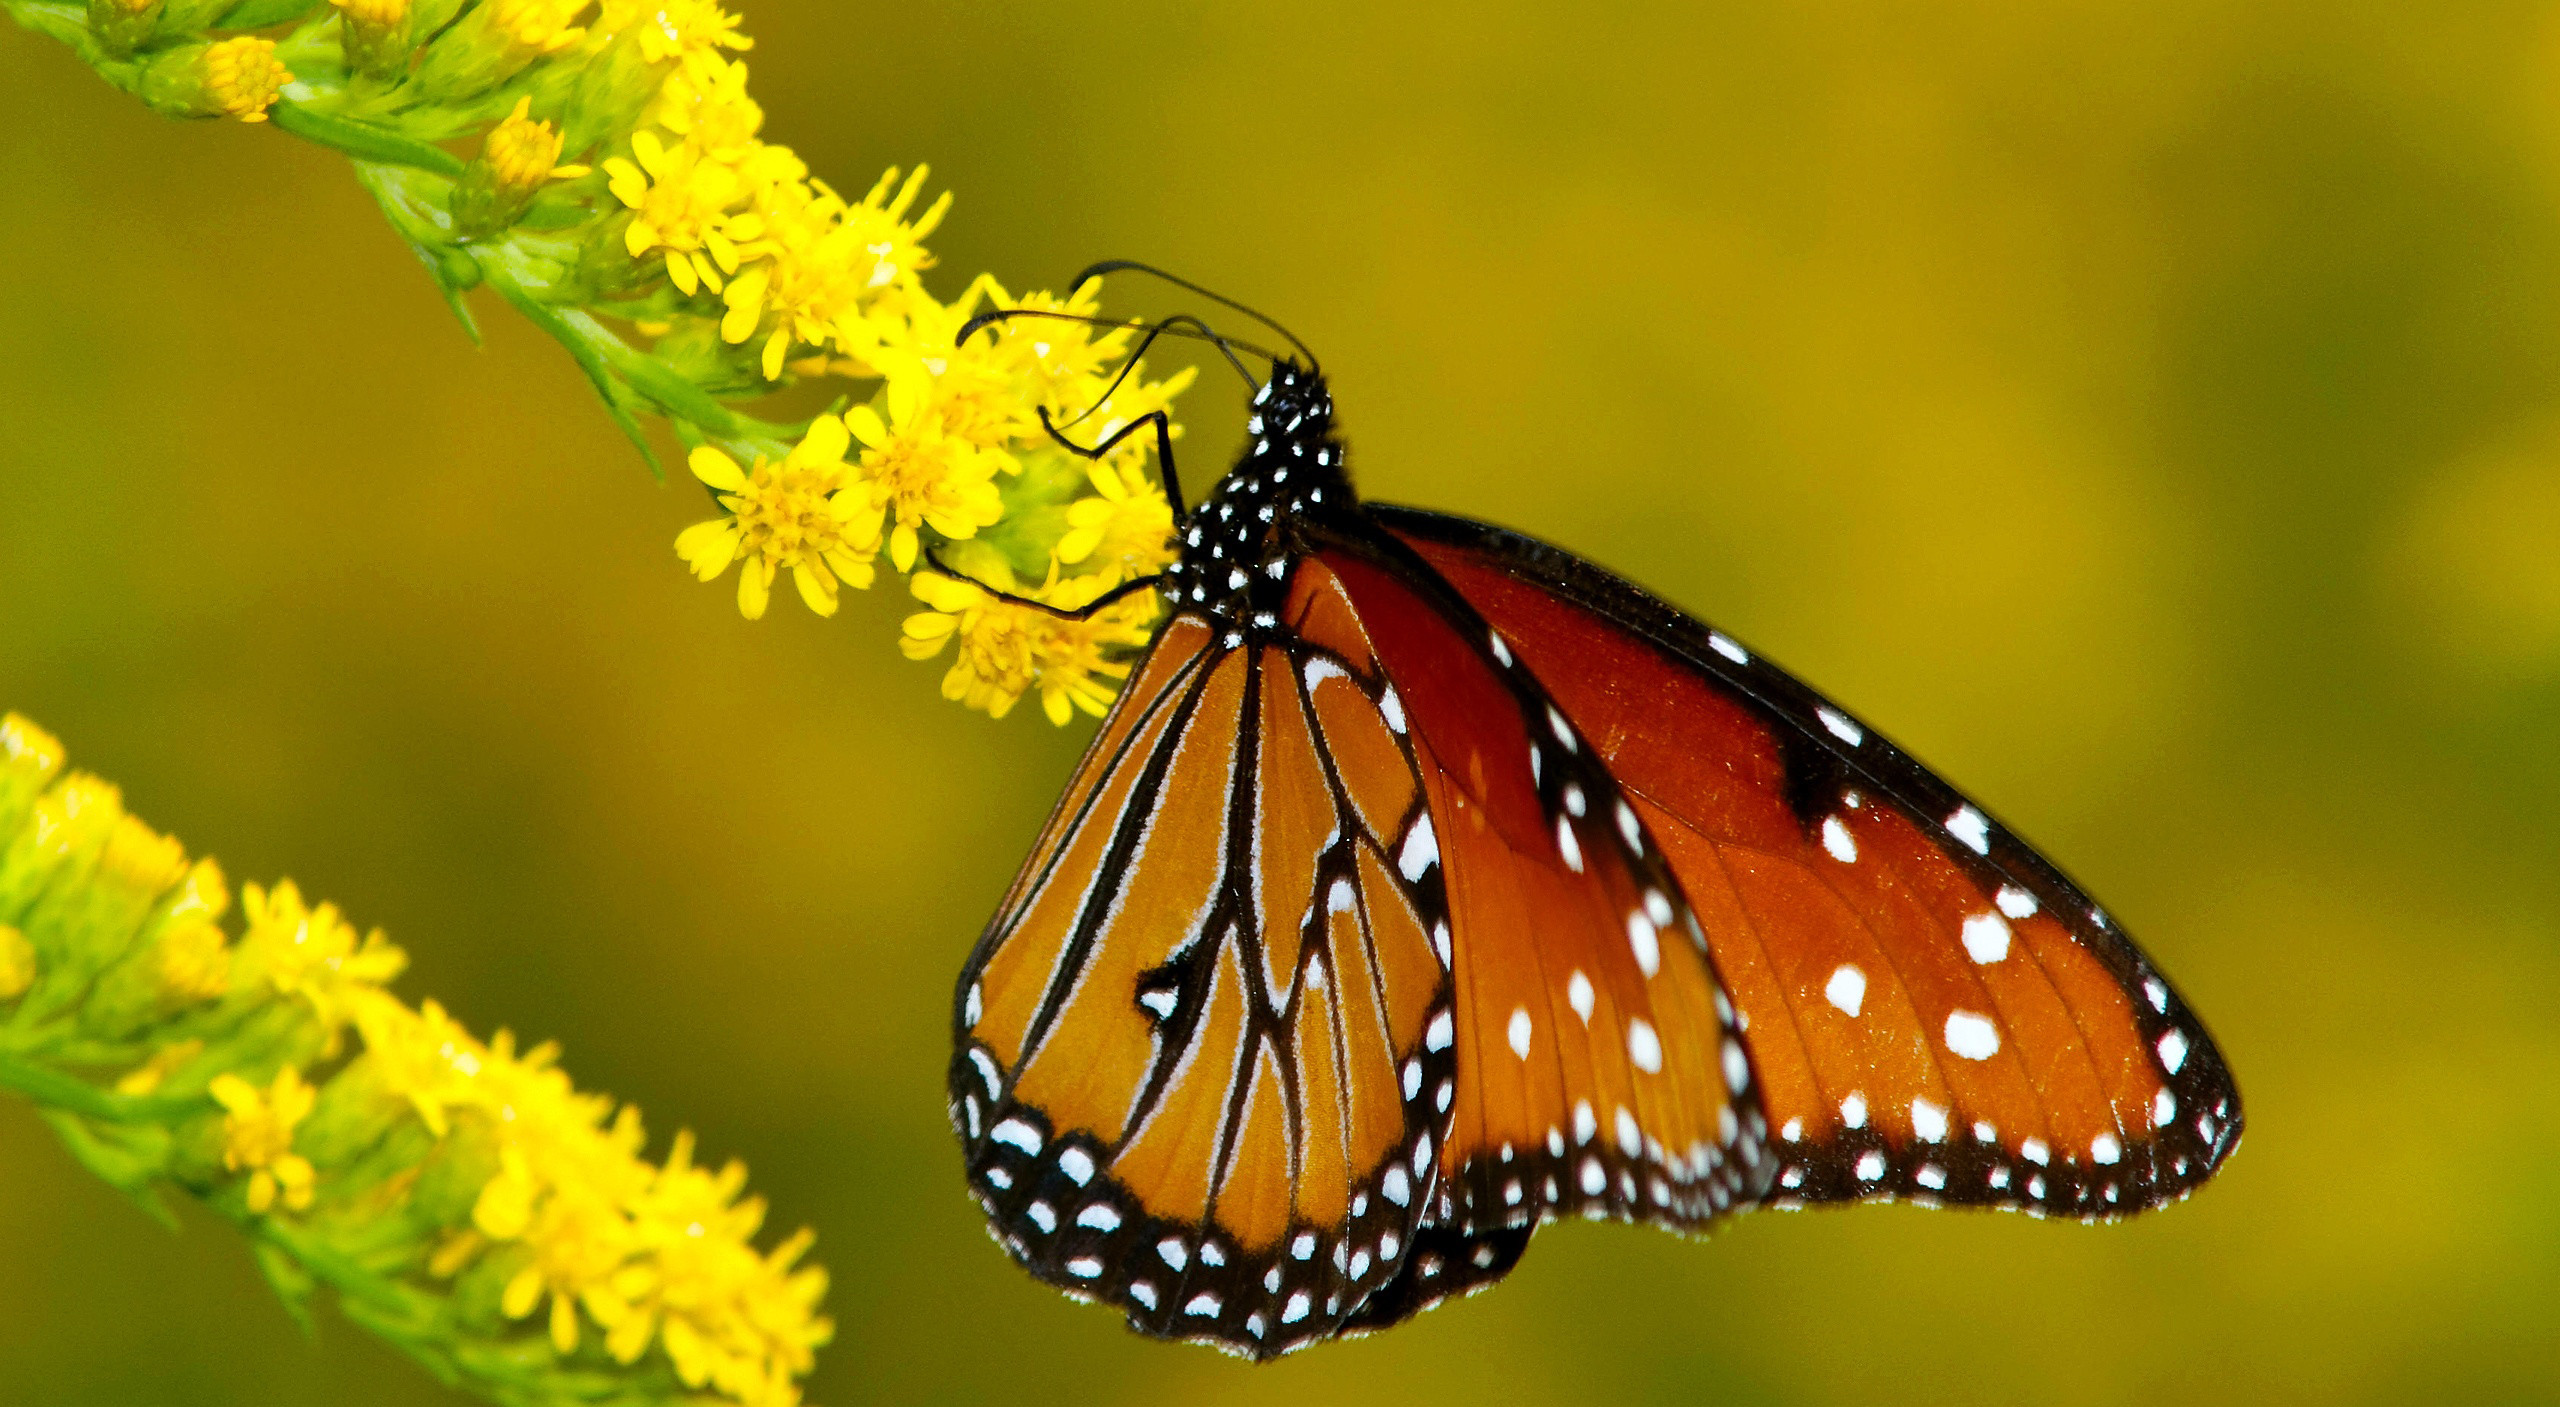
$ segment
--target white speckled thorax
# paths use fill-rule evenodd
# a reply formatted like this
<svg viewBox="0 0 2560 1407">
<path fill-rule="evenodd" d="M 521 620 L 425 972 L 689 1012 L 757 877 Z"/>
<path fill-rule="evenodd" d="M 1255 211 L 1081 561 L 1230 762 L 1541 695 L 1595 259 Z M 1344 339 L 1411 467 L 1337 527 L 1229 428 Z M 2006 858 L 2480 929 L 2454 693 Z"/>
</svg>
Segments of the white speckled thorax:
<svg viewBox="0 0 2560 1407">
<path fill-rule="evenodd" d="M 1342 447 L 1333 432 L 1333 402 L 1321 375 L 1281 360 L 1250 405 L 1247 445 L 1237 462 L 1182 524 L 1178 561 L 1167 569 L 1164 591 L 1176 610 L 1204 615 L 1225 632 L 1230 648 L 1242 644 L 1246 631 L 1275 629 L 1292 557 L 1298 548 L 1284 528 L 1293 519 L 1348 508 L 1353 501 Z"/>
</svg>

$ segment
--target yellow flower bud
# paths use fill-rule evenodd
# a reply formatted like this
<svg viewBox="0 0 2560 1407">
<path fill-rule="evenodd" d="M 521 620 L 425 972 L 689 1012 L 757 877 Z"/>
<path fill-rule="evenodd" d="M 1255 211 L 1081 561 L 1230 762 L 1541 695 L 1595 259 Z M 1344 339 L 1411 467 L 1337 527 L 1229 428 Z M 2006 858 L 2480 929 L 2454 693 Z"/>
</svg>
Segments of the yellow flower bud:
<svg viewBox="0 0 2560 1407">
<path fill-rule="evenodd" d="M 467 166 L 457 186 L 452 207 L 459 230 L 468 237 L 484 237 L 505 229 L 521 217 L 544 185 L 553 179 L 571 179 L 588 173 L 585 165 L 558 165 L 564 139 L 550 122 L 530 119 L 530 98 L 520 98 L 512 113 L 489 132 L 479 155 Z"/>
<path fill-rule="evenodd" d="M 262 122 L 293 76 L 275 56 L 275 43 L 262 38 L 241 36 L 206 44 L 195 44 L 169 50 L 152 58 L 141 84 L 142 97 L 156 110 L 168 115 L 204 118 L 233 117 L 245 122 Z"/>
<path fill-rule="evenodd" d="M 414 47 L 410 29 L 412 8 L 409 0 L 330 0 L 340 14 L 342 47 L 349 70 L 379 79 L 394 79 L 406 72 Z"/>
<path fill-rule="evenodd" d="M 87 20 L 90 30 L 102 49 L 117 57 L 127 56 L 150 39 L 162 16 L 164 0 L 87 0 Z"/>
</svg>

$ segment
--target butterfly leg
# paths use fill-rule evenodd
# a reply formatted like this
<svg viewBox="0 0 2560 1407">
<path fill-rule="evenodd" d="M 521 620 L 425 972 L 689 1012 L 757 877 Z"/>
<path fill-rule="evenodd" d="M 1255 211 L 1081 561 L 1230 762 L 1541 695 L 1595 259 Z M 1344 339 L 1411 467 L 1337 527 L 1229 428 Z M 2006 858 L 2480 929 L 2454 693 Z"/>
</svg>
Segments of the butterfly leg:
<svg viewBox="0 0 2560 1407">
<path fill-rule="evenodd" d="M 1161 582 L 1162 574 L 1153 574 L 1123 582 L 1082 606 L 1072 608 L 1062 607 L 992 585 L 951 568 L 942 562 L 935 549 L 927 549 L 923 555 L 928 566 L 942 576 L 970 584 L 1000 600 L 1038 610 L 1057 619 L 1082 622 L 1105 608 L 1137 592 L 1153 588 Z"/>
<path fill-rule="evenodd" d="M 1045 405 L 1037 411 L 1043 427 L 1058 444 L 1081 457 L 1098 460 L 1142 428 L 1152 426 L 1155 434 L 1160 475 L 1173 520 L 1178 523 L 1187 517 L 1171 444 L 1169 414 L 1161 409 L 1142 416 L 1089 448 L 1068 438 L 1052 421 Z"/>
</svg>

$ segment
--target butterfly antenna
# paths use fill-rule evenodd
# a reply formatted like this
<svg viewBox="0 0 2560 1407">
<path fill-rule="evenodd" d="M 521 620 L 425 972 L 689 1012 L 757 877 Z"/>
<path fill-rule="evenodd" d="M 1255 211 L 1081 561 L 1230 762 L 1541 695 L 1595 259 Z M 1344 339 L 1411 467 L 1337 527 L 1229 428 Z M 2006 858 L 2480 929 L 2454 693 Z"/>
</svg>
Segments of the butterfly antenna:
<svg viewBox="0 0 2560 1407">
<path fill-rule="evenodd" d="M 1279 333 L 1306 357 L 1310 371 L 1321 375 L 1320 363 L 1312 349 L 1286 327 L 1267 315 L 1245 304 L 1149 264 L 1128 260 L 1109 260 L 1092 265 L 1078 274 L 1069 284 L 1069 297 L 1091 280 L 1114 272 L 1127 271 L 1143 273 L 1216 302 L 1244 314 Z"/>
<path fill-rule="evenodd" d="M 1235 354 L 1236 349 L 1276 362 L 1275 354 L 1257 345 L 1217 333 L 1196 317 L 1176 315 L 1154 324 L 1044 309 L 1013 308 L 992 310 L 975 315 L 959 329 L 954 339 L 955 348 L 986 326 L 1022 316 L 1041 317 L 1099 327 L 1145 331 L 1147 335 L 1121 371 L 1124 378 L 1156 336 L 1169 333 L 1215 344 L 1250 389 L 1258 389 L 1262 384 Z"/>
</svg>

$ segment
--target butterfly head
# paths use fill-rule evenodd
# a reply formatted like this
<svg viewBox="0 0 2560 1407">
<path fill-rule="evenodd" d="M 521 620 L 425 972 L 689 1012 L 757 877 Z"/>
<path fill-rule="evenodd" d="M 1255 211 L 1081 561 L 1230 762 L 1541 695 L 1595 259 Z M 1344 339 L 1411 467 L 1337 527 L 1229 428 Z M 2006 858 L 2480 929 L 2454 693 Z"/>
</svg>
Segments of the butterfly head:
<svg viewBox="0 0 2560 1407">
<path fill-rule="evenodd" d="M 1353 501 L 1343 448 L 1334 434 L 1331 394 L 1320 372 L 1281 358 L 1249 405 L 1247 446 L 1235 465 L 1184 523 L 1180 558 L 1168 571 L 1167 589 L 1175 606 L 1202 613 L 1237 635 L 1274 626 L 1297 544 L 1290 529 L 1296 520 L 1351 508 Z"/>
</svg>

